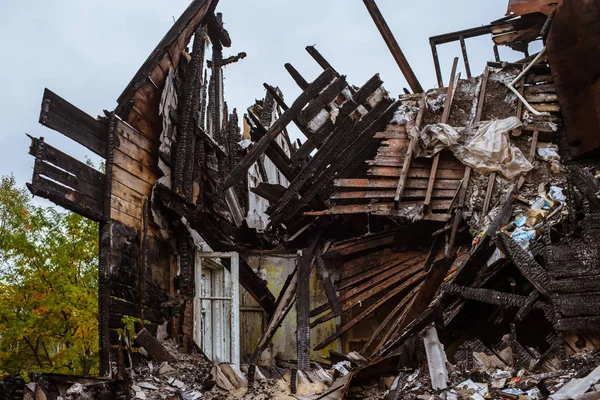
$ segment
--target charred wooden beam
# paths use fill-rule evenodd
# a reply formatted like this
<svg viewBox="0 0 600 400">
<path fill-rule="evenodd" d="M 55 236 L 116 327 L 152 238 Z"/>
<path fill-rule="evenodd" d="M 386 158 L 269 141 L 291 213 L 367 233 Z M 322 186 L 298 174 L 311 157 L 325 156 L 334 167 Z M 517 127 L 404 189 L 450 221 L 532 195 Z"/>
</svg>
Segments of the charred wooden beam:
<svg viewBox="0 0 600 400">
<path fill-rule="evenodd" d="M 309 251 L 309 249 L 305 249 L 299 258 L 298 263 L 298 280 L 296 296 L 297 326 L 297 365 L 299 371 L 307 371 L 310 367 L 310 329 L 309 325 L 310 301 L 310 272 L 313 255 Z"/>
<path fill-rule="evenodd" d="M 539 297 L 539 293 L 537 290 L 533 290 L 529 296 L 528 297 L 527 301 L 519 310 L 516 315 L 515 319 L 518 321 L 523 321 L 531 311 L 532 309 Z"/>
<path fill-rule="evenodd" d="M 522 308 L 528 304 L 529 297 L 510 293 L 501 292 L 490 289 L 466 287 L 448 283 L 443 285 L 443 289 L 446 293 L 457 294 L 466 299 L 485 303 L 507 308 L 512 307 Z M 553 308 L 549 305 L 540 301 L 536 301 L 532 307 L 536 309 L 542 309 L 549 320 L 553 320 Z"/>
<path fill-rule="evenodd" d="M 341 315 L 342 311 L 340 303 L 338 298 L 333 284 L 331 280 L 330 276 L 322 256 L 322 249 L 317 247 L 316 254 L 316 267 L 317 275 L 321 281 L 325 289 L 325 292 L 330 306 L 335 315 L 337 316 Z"/>
<path fill-rule="evenodd" d="M 285 152 L 277 142 L 273 141 L 269 145 L 265 152 L 265 154 L 273 163 L 280 172 L 290 181 L 294 179 L 296 175 L 291 167 L 291 160 Z M 251 130 L 251 137 L 253 141 L 257 142 L 267 135 L 267 130 L 253 113 L 249 112 L 247 115 L 252 122 L 250 125 L 254 127 Z"/>
<path fill-rule="evenodd" d="M 390 51 L 408 83 L 413 93 L 422 93 L 423 89 L 409 63 L 396 40 L 388 25 L 376 4 L 374 0 L 363 0 L 364 3 Z"/>
<path fill-rule="evenodd" d="M 306 104 L 310 102 L 314 96 L 318 94 L 334 77 L 333 71 L 327 70 L 320 75 L 298 98 L 293 104 L 291 108 L 284 112 L 280 118 L 270 127 L 266 135 L 251 149 L 243 160 L 234 169 L 224 183 L 223 188 L 226 189 L 230 187 L 244 175 L 250 166 L 263 154 L 270 144 L 296 116 L 298 116 Z"/>
<path fill-rule="evenodd" d="M 561 331 L 591 332 L 600 332 L 600 316 L 593 316 L 589 317 L 583 317 L 563 318 L 559 318 L 554 325 L 554 329 Z"/>
<path fill-rule="evenodd" d="M 111 292 L 110 274 L 111 268 L 110 264 L 112 249 L 112 220 L 110 217 L 111 213 L 112 191 L 112 181 L 114 157 L 116 121 L 116 113 L 110 113 L 109 127 L 107 141 L 107 154 L 105 162 L 105 172 L 103 200 L 103 212 L 105 217 L 104 221 L 100 223 L 98 279 L 98 329 L 100 368 L 100 376 L 109 376 L 112 370 L 111 365 L 110 316 L 110 290 Z"/>
<path fill-rule="evenodd" d="M 104 174 L 82 162 L 45 143 L 42 138 L 36 138 L 29 136 L 31 140 L 31 144 L 29 153 L 39 159 L 52 164 L 78 177 L 78 179 L 85 181 L 95 187 L 104 189 L 106 179 Z"/>
<path fill-rule="evenodd" d="M 45 89 L 44 93 L 39 121 L 43 125 L 61 133 L 97 154 L 101 157 L 106 158 L 107 154 L 107 126 L 65 100 L 48 89 Z"/>
<path fill-rule="evenodd" d="M 301 113 L 298 118 L 300 124 L 305 126 L 325 108 L 329 104 L 336 99 L 341 92 L 347 87 L 346 76 L 342 75 L 324 89 L 315 100 L 310 103 Z"/>
<path fill-rule="evenodd" d="M 285 113 L 289 108 L 282 97 L 281 93 L 278 88 L 273 87 L 265 83 L 263 85 L 267 91 L 268 94 L 274 99 L 277 104 Z M 313 135 L 307 128 L 307 127 L 301 124 L 297 115 L 292 120 L 305 137 L 309 138 Z"/>
<path fill-rule="evenodd" d="M 157 184 L 154 190 L 155 200 L 167 211 L 173 213 L 173 220 L 183 217 L 187 219 L 191 227 L 197 231 L 210 246 L 213 250 L 225 252 L 231 251 L 236 249 L 234 244 L 218 225 L 211 215 L 207 213 L 199 212 L 196 206 L 171 190 L 162 184 Z M 268 315 L 272 315 L 275 310 L 275 299 L 263 280 L 259 278 L 245 261 L 241 258 L 239 267 L 240 269 L 240 283 L 259 304 L 265 311 Z M 222 260 L 224 267 L 229 267 L 227 260 Z"/>
<path fill-rule="evenodd" d="M 201 75 L 204 62 L 204 38 L 205 32 L 204 27 L 200 27 L 196 30 L 192 53 L 192 57 L 186 75 L 186 80 L 180 112 L 181 118 L 179 126 L 175 152 L 175 158 L 173 172 L 173 187 L 176 192 L 182 193 L 191 201 L 191 191 L 193 172 L 193 166 L 195 143 L 195 136 L 194 131 L 196 124 L 194 123 L 196 114 L 200 104 L 200 96 L 202 85 Z"/>
<path fill-rule="evenodd" d="M 174 363 L 175 359 L 173 355 L 155 338 L 144 327 L 135 337 L 135 341 L 148 352 L 149 356 L 154 360 L 158 362 L 167 362 Z"/>
<path fill-rule="evenodd" d="M 465 40 L 463 36 L 460 36 L 459 39 L 461 47 L 464 64 L 468 80 L 472 77 L 471 72 L 466 45 Z"/>
<path fill-rule="evenodd" d="M 148 57 L 119 97 L 117 101 L 118 105 L 115 113 L 121 117 L 126 119 L 128 113 L 127 111 L 131 100 L 140 86 L 146 82 L 148 78 L 154 70 L 164 58 L 169 58 L 169 50 L 174 47 L 176 52 L 181 51 L 199 25 L 203 24 L 206 20 L 206 16 L 212 14 L 217 4 L 217 0 L 194 0 L 174 24 Z M 175 64 L 172 68 L 177 69 L 178 63 L 174 60 Z M 177 46 L 178 43 L 183 43 L 181 47 Z"/>
<path fill-rule="evenodd" d="M 245 58 L 248 55 L 244 52 L 241 52 L 234 56 L 231 56 L 222 60 L 221 60 L 219 65 L 220 67 L 227 66 L 227 65 L 235 63 Z M 210 60 L 207 61 L 207 66 L 208 68 L 212 68 L 214 63 Z"/>
<path fill-rule="evenodd" d="M 313 58 L 324 70 L 331 69 L 335 72 L 335 74 L 339 76 L 339 75 L 331 65 L 314 46 L 308 46 L 307 45 L 306 50 Z"/>
<path fill-rule="evenodd" d="M 569 179 L 579 190 L 582 194 L 596 209 L 600 209 L 600 199 L 598 199 L 597 194 L 600 190 L 600 185 L 591 173 L 585 169 L 574 165 L 566 167 L 569 175 Z"/>
<path fill-rule="evenodd" d="M 297 164 L 302 160 L 306 159 L 314 149 L 321 146 L 338 125 L 360 105 L 364 103 L 383 83 L 377 73 L 365 83 L 352 97 L 351 101 L 353 101 L 343 105 L 337 118 L 336 121 L 340 121 L 335 124 L 329 119 L 318 131 L 308 137 L 304 144 L 300 147 L 293 157 L 293 161 Z"/>
<path fill-rule="evenodd" d="M 520 247 L 516 242 L 504 234 L 498 236 L 503 247 L 514 264 L 529 282 L 543 295 L 548 298 L 550 297 L 550 293 L 549 289 L 551 279 L 550 276 L 546 270 L 536 262 L 532 255 L 531 255 Z"/>
<path fill-rule="evenodd" d="M 213 42 L 218 40 L 221 45 L 226 48 L 231 47 L 232 44 L 230 36 L 228 32 L 224 27 L 223 22 L 223 13 L 216 13 L 209 16 L 207 21 L 209 30 L 210 37 Z"/>
<path fill-rule="evenodd" d="M 399 101 L 390 106 L 391 100 L 383 100 L 353 126 L 352 120 L 348 119 L 334 132 L 316 155 L 309 162 L 303 171 L 289 187 L 279 204 L 271 220 L 275 222 L 281 218 L 276 214 L 283 213 L 283 220 L 288 220 L 292 217 L 305 205 L 309 202 L 327 185 L 331 184 L 335 175 L 346 163 L 354 160 L 354 155 L 371 141 L 376 131 L 380 130 L 382 126 L 388 123 L 398 106 Z M 301 198 L 294 197 L 312 177 L 311 185 Z M 329 168 L 325 168 L 329 164 Z"/>
<path fill-rule="evenodd" d="M 105 219 L 103 211 L 102 203 L 94 199 L 58 184 L 39 176 L 34 177 L 31 184 L 27 184 L 28 188 L 33 195 L 45 198 L 62 207 L 95 221 L 100 222 Z M 34 168 L 34 174 L 36 173 Z"/>
<path fill-rule="evenodd" d="M 309 85 L 307 81 L 305 79 L 290 63 L 286 63 L 284 66 L 301 90 L 305 91 L 308 89 Z M 333 73 L 333 70 L 330 71 Z"/>
</svg>

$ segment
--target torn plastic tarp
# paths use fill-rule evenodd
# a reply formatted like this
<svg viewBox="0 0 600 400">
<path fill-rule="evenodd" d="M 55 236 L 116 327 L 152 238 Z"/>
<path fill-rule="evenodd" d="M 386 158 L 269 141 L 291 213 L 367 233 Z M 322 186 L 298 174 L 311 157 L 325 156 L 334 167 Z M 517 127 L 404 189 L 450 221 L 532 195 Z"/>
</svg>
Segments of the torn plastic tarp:
<svg viewBox="0 0 600 400">
<path fill-rule="evenodd" d="M 504 119 L 480 122 L 473 127 L 475 132 L 472 138 L 461 144 L 460 136 L 456 129 L 446 124 L 433 124 L 425 126 L 420 132 L 416 129 L 411 129 L 411 135 L 419 140 L 416 153 L 417 157 L 421 156 L 430 157 L 445 148 L 450 149 L 461 162 L 479 172 L 487 173 L 494 172 L 500 172 L 506 179 L 511 179 L 523 173 L 532 170 L 533 166 L 518 148 L 510 143 L 509 132 L 521 126 L 521 122 L 516 116 Z"/>
</svg>

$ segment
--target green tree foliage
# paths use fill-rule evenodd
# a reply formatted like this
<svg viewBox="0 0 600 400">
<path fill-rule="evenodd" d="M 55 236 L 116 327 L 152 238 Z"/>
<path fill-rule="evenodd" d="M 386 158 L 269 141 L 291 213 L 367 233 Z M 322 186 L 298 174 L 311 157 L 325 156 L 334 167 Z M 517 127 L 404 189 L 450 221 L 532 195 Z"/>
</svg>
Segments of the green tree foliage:
<svg viewBox="0 0 600 400">
<path fill-rule="evenodd" d="M 17 187 L 13 176 L 0 178 L 0 377 L 9 373 L 46 372 L 77 374 L 96 374 L 98 367 L 98 333 L 97 326 L 98 304 L 97 295 L 98 227 L 96 223 L 73 213 L 59 211 L 50 207 L 38 207 L 33 204 L 27 191 Z"/>
</svg>

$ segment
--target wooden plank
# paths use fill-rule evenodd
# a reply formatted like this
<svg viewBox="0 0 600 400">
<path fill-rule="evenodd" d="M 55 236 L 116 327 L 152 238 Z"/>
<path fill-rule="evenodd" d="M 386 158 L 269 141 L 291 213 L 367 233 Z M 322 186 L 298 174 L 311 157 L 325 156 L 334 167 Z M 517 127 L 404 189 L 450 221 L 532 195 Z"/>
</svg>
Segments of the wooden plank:
<svg viewBox="0 0 600 400">
<path fill-rule="evenodd" d="M 95 186 L 81 179 L 76 176 L 66 172 L 64 170 L 57 168 L 47 162 L 41 161 L 36 166 L 36 172 L 62 184 L 67 186 L 78 192 L 82 193 L 91 198 L 98 199 L 103 197 L 103 189 Z"/>
<path fill-rule="evenodd" d="M 547 84 L 531 85 L 527 85 L 524 87 L 524 91 L 525 95 L 543 94 L 547 94 L 556 93 L 556 88 L 554 84 L 553 83 L 549 83 Z"/>
<path fill-rule="evenodd" d="M 397 192 L 391 191 L 353 191 L 351 192 L 339 192 L 335 193 L 330 197 L 332 200 L 349 199 L 384 199 L 395 198 L 397 196 Z M 456 192 L 455 190 L 436 190 L 434 189 L 432 193 L 432 198 L 436 199 L 445 198 L 453 198 Z M 412 199 L 417 198 L 425 198 L 426 194 L 426 190 L 406 190 L 403 197 Z"/>
<path fill-rule="evenodd" d="M 158 127 L 152 125 L 150 121 L 140 113 L 139 108 L 138 110 L 134 105 L 127 117 L 126 122 L 134 127 L 146 137 L 153 140 L 158 140 L 159 134 Z"/>
<path fill-rule="evenodd" d="M 102 157 L 106 158 L 108 127 L 46 88 L 44 92 L 39 122 L 43 125 L 51 129 L 56 130 Z"/>
<path fill-rule="evenodd" d="M 416 139 L 411 136 L 409 146 L 405 156 L 401 174 L 399 180 L 396 192 L 394 198 L 394 203 L 397 205 L 400 201 L 402 197 L 405 187 L 408 176 L 408 172 L 410 167 L 413 152 L 416 145 Z M 416 119 L 415 126 L 418 129 L 420 129 L 421 123 L 426 106 L 427 93 L 423 93 L 422 97 L 419 103 L 419 111 Z"/>
<path fill-rule="evenodd" d="M 453 63 L 450 80 L 449 84 L 445 103 L 441 121 L 443 124 L 447 123 L 449 118 L 452 105 L 453 98 L 455 91 L 456 82 L 457 78 L 456 73 L 458 62 L 458 57 L 455 57 Z M 438 168 L 440 153 L 438 152 L 434 157 L 433 162 L 430 173 L 429 183 L 428 185 L 427 192 L 424 203 L 425 206 L 429 206 Z"/>
<path fill-rule="evenodd" d="M 132 217 L 141 221 L 142 219 L 142 210 L 140 207 L 126 201 L 112 194 L 111 199 L 111 206 L 112 208 L 128 215 Z"/>
<path fill-rule="evenodd" d="M 361 351 L 361 354 L 368 354 L 368 349 L 375 343 L 377 339 L 385 328 L 389 325 L 389 323 L 399 315 L 416 293 L 416 292 L 423 284 L 414 289 L 399 302 L 379 325 L 373 333 L 369 339 L 364 345 Z M 388 330 L 392 330 L 396 327 L 394 323 Z"/>
<path fill-rule="evenodd" d="M 156 172 L 139 162 L 135 159 L 125 154 L 118 149 L 114 149 L 114 153 L 113 165 L 121 168 L 129 172 L 133 175 L 147 183 L 149 185 L 153 185 L 158 180 L 158 176 Z"/>
<path fill-rule="evenodd" d="M 43 177 L 34 175 L 33 184 L 27 184 L 27 186 L 34 196 L 38 196 L 43 197 L 66 209 L 98 222 L 103 221 L 103 210 L 102 203 L 97 200 L 58 184 Z"/>
<path fill-rule="evenodd" d="M 560 105 L 557 103 L 538 103 L 536 104 L 532 104 L 532 106 L 536 111 L 541 112 L 560 112 L 561 110 Z"/>
<path fill-rule="evenodd" d="M 116 196 L 121 199 L 140 208 L 141 210 L 143 202 L 142 201 L 143 195 L 137 192 L 115 179 L 113 179 L 112 186 L 112 191 L 111 195 Z"/>
<path fill-rule="evenodd" d="M 158 170 L 157 164 L 158 162 L 158 155 L 153 155 L 142 149 L 133 143 L 126 139 L 120 136 L 119 140 L 119 144 L 115 146 L 115 150 L 120 152 L 129 157 L 137 162 L 154 171 Z"/>
<path fill-rule="evenodd" d="M 374 166 L 379 166 L 402 167 L 405 160 L 403 156 L 393 155 L 382 153 L 373 160 L 368 160 L 366 164 Z M 439 169 L 451 169 L 464 171 L 465 166 L 457 160 L 453 158 L 445 157 L 443 153 L 440 157 Z M 411 161 L 411 167 L 422 168 L 430 168 L 431 166 L 432 160 L 423 158 L 413 158 Z"/>
<path fill-rule="evenodd" d="M 397 183 L 392 179 L 336 179 L 334 184 L 336 187 L 353 188 L 367 188 L 376 189 L 395 188 Z M 460 180 L 437 179 L 434 189 L 457 189 L 460 185 Z M 427 188 L 428 181 L 424 179 L 408 179 L 406 185 L 406 189 L 423 189 Z"/>
<path fill-rule="evenodd" d="M 170 29 L 137 72 L 118 99 L 119 106 L 117 108 L 116 113 L 121 116 L 124 110 L 138 88 L 147 78 L 158 64 L 163 65 L 163 59 L 167 57 L 167 51 L 174 43 L 182 47 L 174 52 L 180 54 L 193 33 L 197 27 L 203 20 L 210 8 L 215 2 L 211 0 L 194 0 Z M 176 70 L 178 63 L 173 61 L 171 66 Z M 155 82 L 156 84 L 160 86 L 160 82 Z"/>
<path fill-rule="evenodd" d="M 424 262 L 423 254 L 415 252 L 407 252 L 403 253 L 397 254 L 395 258 L 383 264 L 373 266 L 369 269 L 336 282 L 335 287 L 338 291 L 345 289 L 362 281 L 370 278 L 384 270 L 385 270 L 396 264 L 405 262 L 410 259 L 422 258 Z"/>
<path fill-rule="evenodd" d="M 44 146 L 41 154 L 42 159 L 72 174 L 98 188 L 104 188 L 105 184 L 105 175 L 99 171 L 55 148 L 39 139 L 29 136 L 32 142 L 30 147 L 29 154 L 36 156 L 38 147 L 41 143 Z"/>
<path fill-rule="evenodd" d="M 401 168 L 387 167 L 373 167 L 368 170 L 368 175 L 386 177 L 400 177 L 401 172 Z M 440 169 L 436 175 L 439 178 L 444 179 L 461 180 L 464 174 L 464 171 L 458 170 L 450 170 Z M 408 173 L 409 178 L 430 178 L 431 174 L 431 170 L 420 168 L 411 168 Z"/>
<path fill-rule="evenodd" d="M 150 196 L 152 191 L 152 185 L 151 185 L 138 177 L 132 174 L 128 171 L 115 164 L 113 167 L 113 182 L 117 181 L 128 187 L 132 190 L 138 193 L 142 196 Z"/>
<path fill-rule="evenodd" d="M 118 221 L 138 231 L 140 230 L 142 225 L 140 220 L 133 217 L 121 211 L 111 207 L 111 219 Z"/>
<path fill-rule="evenodd" d="M 158 155 L 159 143 L 150 139 L 124 121 L 117 119 L 116 122 L 116 133 L 120 141 L 123 137 L 124 138 L 138 147 L 153 155 Z"/>
<path fill-rule="evenodd" d="M 377 283 L 370 286 L 360 285 L 366 289 L 356 295 L 346 295 L 340 299 L 342 301 L 341 306 L 343 311 L 345 312 L 367 300 L 382 293 L 389 292 L 393 287 L 399 283 L 410 279 L 422 269 L 419 262 L 411 262 L 409 267 L 401 270 L 397 267 L 392 270 L 397 273 L 392 275 L 387 279 Z M 329 311 L 313 321 L 310 326 L 313 328 L 320 324 L 329 320 L 337 316 L 331 311 Z M 311 311 L 311 316 L 317 316 L 328 308 L 324 305 Z M 403 273 L 398 274 L 399 271 Z"/>
<path fill-rule="evenodd" d="M 377 309 L 395 296 L 398 295 L 415 284 L 424 277 L 425 272 L 420 272 L 404 282 L 402 284 L 390 291 L 384 296 L 353 319 L 345 324 L 337 328 L 335 333 L 326 338 L 314 347 L 314 351 L 320 350 L 333 341 L 341 336 L 358 323 L 371 314 Z"/>
<path fill-rule="evenodd" d="M 305 212 L 304 216 L 310 216 L 354 214 L 362 214 L 364 213 L 378 215 L 389 215 L 395 208 L 393 203 L 379 203 L 375 204 L 354 205 L 344 206 L 334 206 L 327 210 L 319 211 Z M 429 207 L 433 210 L 447 210 L 451 204 L 451 200 L 432 200 Z M 414 201 L 412 202 L 401 202 L 399 206 L 406 207 L 417 207 L 423 204 L 419 201 Z"/>
</svg>

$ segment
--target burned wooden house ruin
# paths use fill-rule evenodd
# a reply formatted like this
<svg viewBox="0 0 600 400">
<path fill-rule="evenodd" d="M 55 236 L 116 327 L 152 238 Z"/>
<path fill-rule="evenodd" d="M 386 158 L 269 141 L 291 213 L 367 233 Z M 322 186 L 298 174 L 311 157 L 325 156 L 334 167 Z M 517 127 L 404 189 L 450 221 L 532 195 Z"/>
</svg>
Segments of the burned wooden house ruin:
<svg viewBox="0 0 600 400">
<path fill-rule="evenodd" d="M 30 192 L 100 223 L 99 286 L 99 324 L 102 378 L 85 381 L 82 387 L 101 387 L 106 398 L 196 398 L 212 384 L 228 392 L 243 388 L 244 395 L 272 389 L 271 380 L 281 381 L 290 393 L 304 399 L 368 398 L 370 391 L 385 393 L 382 398 L 581 398 L 597 381 L 599 359 L 586 353 L 586 367 L 573 368 L 569 358 L 600 345 L 600 187 L 596 157 L 600 144 L 600 39 L 598 2 L 579 0 L 509 0 L 507 16 L 487 25 L 429 38 L 439 87 L 424 91 L 373 0 L 363 1 L 410 87 L 407 93 L 392 98 L 377 72 L 366 82 L 348 82 L 341 66 L 332 66 L 313 45 L 305 50 L 323 70 L 318 76 L 305 77 L 290 64 L 284 66 L 303 93 L 288 100 L 274 82 L 265 83 L 261 99 L 243 111 L 227 108 L 225 78 L 247 54 L 230 55 L 232 43 L 215 0 L 193 0 L 120 95 L 116 109 L 94 119 L 47 88 L 43 96 L 40 123 L 69 137 L 104 159 L 104 170 L 98 171 L 39 138 L 31 137 L 30 153 L 35 159 Z M 470 68 L 466 39 L 489 35 L 495 59 L 479 75 Z M 458 60 L 439 60 L 437 46 L 459 41 L 467 76 L 457 74 Z M 498 45 L 523 52 L 522 60 L 508 63 L 499 58 Z M 554 384 L 558 376 L 584 380 L 584 384 Z M 46 377 L 56 387 L 68 388 L 64 377 Z M 450 77 L 442 76 L 440 64 L 453 64 Z M 292 125 L 302 134 L 296 141 L 288 132 Z M 532 397 L 532 387 L 543 397 Z"/>
</svg>

